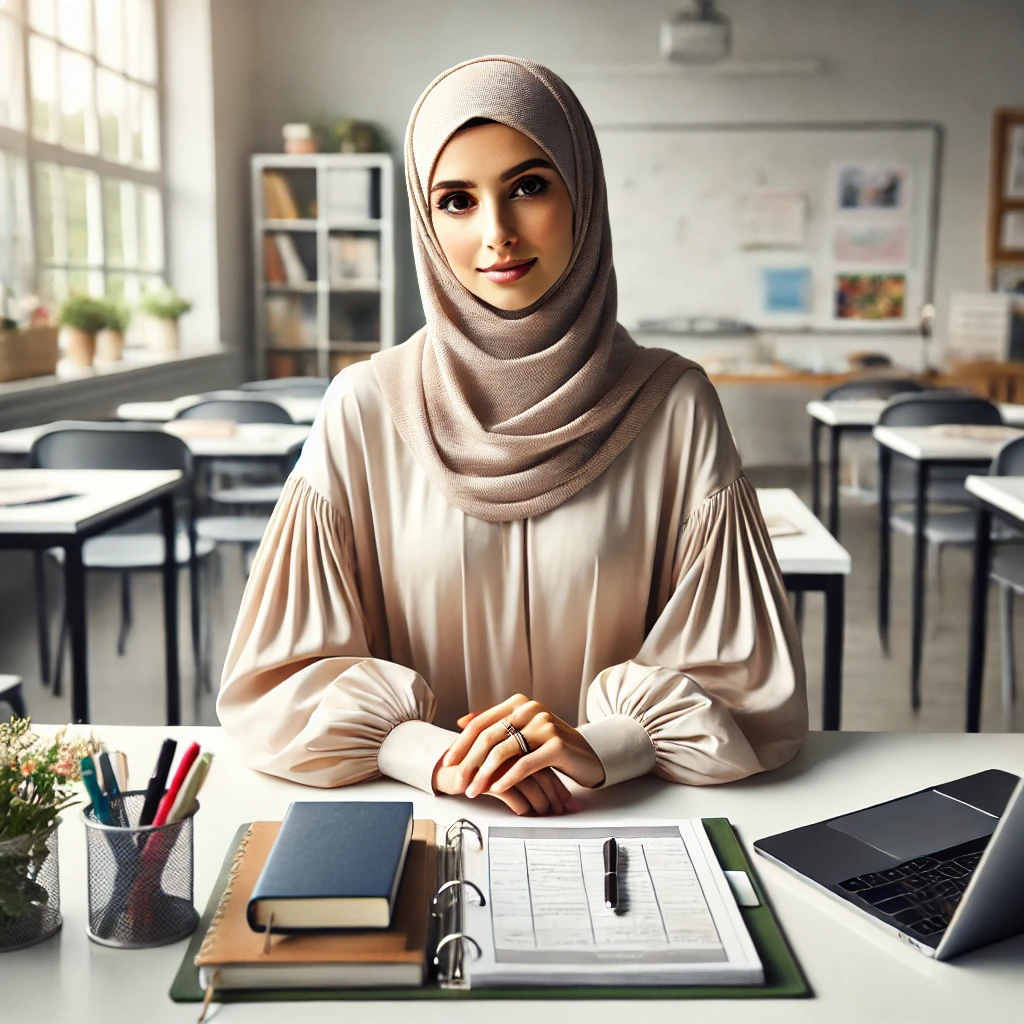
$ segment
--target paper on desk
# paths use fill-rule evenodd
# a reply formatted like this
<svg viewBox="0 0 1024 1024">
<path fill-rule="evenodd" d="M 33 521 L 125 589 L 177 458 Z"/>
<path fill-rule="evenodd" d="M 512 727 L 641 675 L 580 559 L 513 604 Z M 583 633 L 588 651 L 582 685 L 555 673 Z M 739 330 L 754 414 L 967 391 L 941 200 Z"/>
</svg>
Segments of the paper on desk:
<svg viewBox="0 0 1024 1024">
<path fill-rule="evenodd" d="M 78 496 L 78 493 L 56 483 L 41 483 L 37 482 L 21 484 L 0 484 L 0 507 L 18 507 L 54 501 Z"/>
<path fill-rule="evenodd" d="M 183 439 L 196 438 L 222 438 L 234 436 L 237 430 L 237 425 L 234 421 L 218 419 L 197 419 L 172 420 L 164 425 L 164 430 Z"/>
<path fill-rule="evenodd" d="M 774 538 L 780 537 L 801 535 L 802 531 L 789 521 L 781 517 L 775 516 L 766 516 L 765 521 L 768 531 L 769 537 Z"/>
<path fill-rule="evenodd" d="M 1022 435 L 1021 429 L 1008 426 L 995 424 L 980 425 L 974 424 L 939 424 L 929 427 L 930 431 L 936 435 L 953 439 L 964 439 L 988 441 L 1010 440 Z"/>
</svg>

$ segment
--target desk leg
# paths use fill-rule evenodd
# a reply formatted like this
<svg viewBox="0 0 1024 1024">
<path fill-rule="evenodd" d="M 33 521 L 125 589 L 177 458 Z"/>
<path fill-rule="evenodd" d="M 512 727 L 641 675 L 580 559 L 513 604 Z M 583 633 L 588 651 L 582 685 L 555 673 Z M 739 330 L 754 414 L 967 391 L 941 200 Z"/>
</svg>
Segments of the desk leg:
<svg viewBox="0 0 1024 1024">
<path fill-rule="evenodd" d="M 912 642 L 911 695 L 912 707 L 915 712 L 920 709 L 920 675 L 924 630 L 925 608 L 925 587 L 926 541 L 924 531 L 927 513 L 927 494 L 929 467 L 927 462 L 918 460 L 916 464 L 912 590 Z"/>
<path fill-rule="evenodd" d="M 974 550 L 974 573 L 971 596 L 971 621 L 969 647 L 967 689 L 966 728 L 969 732 L 979 732 L 985 656 L 988 582 L 990 567 L 990 548 L 991 514 L 986 506 L 981 506 L 977 514 Z"/>
<path fill-rule="evenodd" d="M 820 519 L 821 513 L 820 449 L 820 442 L 821 422 L 814 417 L 810 418 L 810 480 L 812 511 L 816 517 Z"/>
<path fill-rule="evenodd" d="M 891 501 L 891 477 L 892 451 L 879 443 L 878 447 L 879 459 L 879 559 L 878 588 L 878 628 L 883 654 L 889 656 L 889 636 L 890 560 L 891 538 L 890 529 Z"/>
<path fill-rule="evenodd" d="M 88 690 L 86 603 L 85 598 L 85 576 L 82 558 L 82 545 L 80 541 L 69 541 L 66 547 L 65 572 L 65 604 L 70 640 L 72 672 L 72 723 L 86 723 L 90 722 Z"/>
<path fill-rule="evenodd" d="M 166 712 L 168 725 L 180 725 L 180 687 L 178 657 L 178 631 L 177 566 L 175 543 L 175 507 L 173 494 L 169 494 L 160 501 L 161 523 L 165 549 L 165 556 L 163 568 L 163 592 L 166 672 Z"/>
<path fill-rule="evenodd" d="M 838 538 L 839 532 L 840 510 L 840 445 L 842 428 L 838 426 L 831 426 L 829 437 L 830 486 L 829 509 L 829 519 L 828 528 L 833 537 Z"/>
<path fill-rule="evenodd" d="M 825 610 L 824 639 L 823 698 L 823 730 L 840 730 L 842 686 L 842 665 L 843 659 L 845 578 L 840 575 L 827 577 L 824 590 Z"/>
<path fill-rule="evenodd" d="M 46 584 L 45 552 L 35 551 L 33 555 L 35 592 L 37 611 L 37 624 L 41 678 L 44 685 L 48 686 L 52 683 L 50 652 L 49 621 L 49 613 Z"/>
</svg>

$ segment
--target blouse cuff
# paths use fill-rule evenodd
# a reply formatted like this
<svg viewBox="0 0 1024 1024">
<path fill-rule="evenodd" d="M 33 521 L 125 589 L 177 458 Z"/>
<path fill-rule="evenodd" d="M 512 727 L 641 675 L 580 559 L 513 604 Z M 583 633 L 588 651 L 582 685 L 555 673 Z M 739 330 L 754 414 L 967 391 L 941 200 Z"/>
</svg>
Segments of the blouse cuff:
<svg viewBox="0 0 1024 1024">
<path fill-rule="evenodd" d="M 459 734 L 420 720 L 407 720 L 395 726 L 388 734 L 380 746 L 377 756 L 377 768 L 385 776 L 432 794 L 436 795 L 433 785 L 434 768 Z"/>
<path fill-rule="evenodd" d="M 605 774 L 604 782 L 597 788 L 604 788 L 648 774 L 656 767 L 655 747 L 647 731 L 636 719 L 624 714 L 616 714 L 581 725 L 578 730 L 592 747 L 602 764 Z"/>
</svg>

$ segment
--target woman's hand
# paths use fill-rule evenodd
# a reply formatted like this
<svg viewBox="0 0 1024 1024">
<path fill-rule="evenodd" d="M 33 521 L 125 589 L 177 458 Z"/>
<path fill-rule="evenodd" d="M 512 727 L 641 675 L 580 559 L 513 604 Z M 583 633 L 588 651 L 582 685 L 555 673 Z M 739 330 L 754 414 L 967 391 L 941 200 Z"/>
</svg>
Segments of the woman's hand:
<svg viewBox="0 0 1024 1024">
<path fill-rule="evenodd" d="M 603 766 L 593 749 L 580 732 L 560 719 L 542 704 L 517 694 L 495 707 L 483 712 L 465 716 L 458 722 L 464 731 L 441 760 L 442 769 L 455 768 L 468 796 L 474 797 L 484 792 L 499 796 L 546 769 L 554 768 L 584 787 L 594 788 L 604 780 Z M 531 752 L 523 755 L 516 739 L 508 733 L 503 723 L 506 718 L 525 737 Z"/>
<path fill-rule="evenodd" d="M 561 814 L 566 810 L 577 810 L 582 808 L 582 804 L 574 799 L 556 774 L 549 769 L 544 769 L 499 792 L 488 791 L 487 795 L 492 795 L 503 802 L 518 815 L 527 815 L 534 813 L 538 815 Z M 436 791 L 450 795 L 459 795 L 465 792 L 466 786 L 461 777 L 458 767 L 445 767 L 439 763 L 434 773 L 433 784 Z M 507 762 L 494 775 L 499 780 L 511 764 Z"/>
</svg>

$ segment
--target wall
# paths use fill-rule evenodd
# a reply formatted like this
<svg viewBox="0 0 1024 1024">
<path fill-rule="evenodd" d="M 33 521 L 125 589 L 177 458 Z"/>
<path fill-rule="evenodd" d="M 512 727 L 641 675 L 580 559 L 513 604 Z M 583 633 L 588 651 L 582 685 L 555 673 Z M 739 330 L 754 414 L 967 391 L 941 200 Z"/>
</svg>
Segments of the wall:
<svg viewBox="0 0 1024 1024">
<path fill-rule="evenodd" d="M 901 0 L 721 0 L 733 23 L 734 51 L 738 59 L 824 57 L 830 70 L 822 76 L 731 80 L 723 78 L 574 78 L 570 81 L 595 123 L 622 122 L 915 119 L 941 121 L 947 130 L 936 284 L 941 327 L 952 290 L 984 288 L 984 248 L 990 119 L 993 106 L 1024 102 L 1024 7 L 1019 0 Z M 280 149 L 280 124 L 321 110 L 367 117 L 384 125 L 399 156 L 409 110 L 435 73 L 467 57 L 495 51 L 528 56 L 559 70 L 574 64 L 655 60 L 660 21 L 685 4 L 680 0 L 522 0 L 506 7 L 459 0 L 430 4 L 398 0 L 252 0 L 251 9 L 252 141 L 256 149 Z M 397 242 L 401 255 L 399 336 L 408 335 L 422 322 L 405 220 Z M 399 211 L 408 212 L 400 195 Z"/>
</svg>

